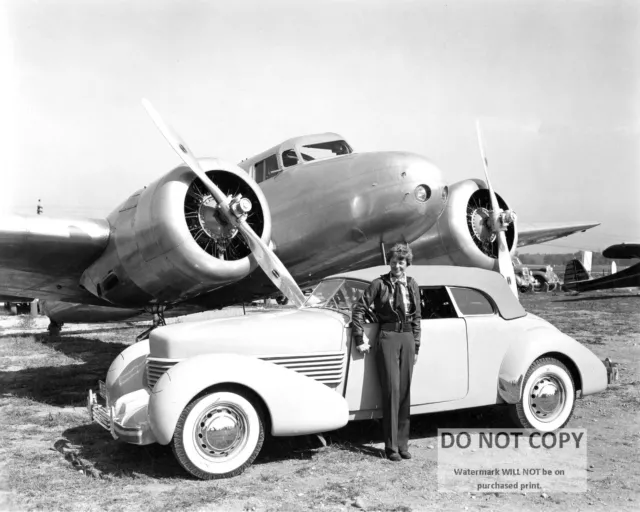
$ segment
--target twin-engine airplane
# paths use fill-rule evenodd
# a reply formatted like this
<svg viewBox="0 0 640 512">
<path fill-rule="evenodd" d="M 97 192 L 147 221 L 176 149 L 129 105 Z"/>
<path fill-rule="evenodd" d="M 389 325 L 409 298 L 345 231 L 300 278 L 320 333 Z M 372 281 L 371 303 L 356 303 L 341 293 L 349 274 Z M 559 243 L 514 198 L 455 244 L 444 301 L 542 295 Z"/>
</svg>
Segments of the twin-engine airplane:
<svg viewBox="0 0 640 512">
<path fill-rule="evenodd" d="M 115 321 L 153 313 L 155 325 L 164 323 L 164 311 L 174 316 L 248 302 L 280 291 L 298 305 L 304 298 L 298 286 L 306 287 L 331 274 L 383 263 L 385 250 L 397 242 L 411 243 L 415 263 L 473 266 L 507 272 L 498 261 L 517 247 L 551 240 L 593 227 L 598 223 L 518 225 L 507 203 L 481 180 L 469 179 L 447 186 L 439 169 L 423 156 L 404 152 L 355 153 L 342 136 L 332 133 L 293 138 L 237 165 L 215 158 L 196 159 L 179 136 L 166 125 L 147 101 L 144 105 L 168 142 L 185 163 L 133 194 L 105 219 L 74 220 L 41 216 L 13 216 L 0 218 L 0 296 L 40 299 L 51 322 L 49 332 L 58 333 L 63 323 Z"/>
<path fill-rule="evenodd" d="M 572 260 L 566 264 L 564 279 L 564 286 L 565 290 L 570 291 L 582 292 L 609 289 L 631 287 L 640 287 L 640 263 L 637 263 L 618 272 L 598 278 L 592 278 L 588 272 L 579 260 Z M 603 251 L 603 256 L 612 259 L 627 259 L 640 258 L 640 244 L 627 244 L 624 243 L 611 246 Z"/>
</svg>

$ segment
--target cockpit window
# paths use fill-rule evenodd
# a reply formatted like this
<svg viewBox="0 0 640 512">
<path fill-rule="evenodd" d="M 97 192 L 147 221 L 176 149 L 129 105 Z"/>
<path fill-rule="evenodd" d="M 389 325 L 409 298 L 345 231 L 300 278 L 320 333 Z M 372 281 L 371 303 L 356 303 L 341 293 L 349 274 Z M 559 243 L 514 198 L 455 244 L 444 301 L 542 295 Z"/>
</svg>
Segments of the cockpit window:
<svg viewBox="0 0 640 512">
<path fill-rule="evenodd" d="M 343 140 L 336 141 L 332 141 L 301 146 L 301 155 L 305 161 L 324 159 L 341 155 L 353 153 L 351 147 Z"/>
<path fill-rule="evenodd" d="M 283 167 L 288 167 L 299 164 L 298 156 L 293 149 L 288 149 L 282 153 Z"/>
<path fill-rule="evenodd" d="M 318 307 L 332 309 L 336 309 L 344 312 L 350 314 L 352 306 L 358 301 L 364 291 L 367 287 L 367 283 L 359 281 L 347 279 L 328 279 L 319 283 L 306 301 L 305 306 L 310 307 Z"/>
<path fill-rule="evenodd" d="M 275 154 L 274 154 L 261 161 L 254 164 L 255 174 L 254 173 L 255 181 L 258 183 L 270 178 L 274 175 L 279 171 L 277 159 Z"/>
</svg>

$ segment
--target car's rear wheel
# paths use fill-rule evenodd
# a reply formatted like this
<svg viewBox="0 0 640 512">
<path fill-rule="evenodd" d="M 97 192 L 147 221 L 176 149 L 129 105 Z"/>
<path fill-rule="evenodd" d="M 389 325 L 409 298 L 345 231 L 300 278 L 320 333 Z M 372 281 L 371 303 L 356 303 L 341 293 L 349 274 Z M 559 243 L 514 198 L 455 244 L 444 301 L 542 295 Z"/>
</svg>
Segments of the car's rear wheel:
<svg viewBox="0 0 640 512">
<path fill-rule="evenodd" d="M 253 461 L 261 449 L 264 439 L 264 423 L 262 410 L 258 402 L 242 392 L 235 391 L 216 391 L 194 399 L 183 411 L 178 420 L 173 439 L 173 451 L 180 464 L 195 477 L 202 479 L 228 478 L 242 473 Z"/>
<path fill-rule="evenodd" d="M 551 432 L 563 427 L 570 420 L 575 404 L 575 386 L 572 376 L 564 364 L 555 358 L 541 358 L 534 362 L 525 375 L 521 400 L 514 407 L 514 416 L 520 426 L 524 428 L 531 428 L 543 432 Z"/>
<path fill-rule="evenodd" d="M 548 292 L 549 290 L 549 285 L 547 281 L 547 280 L 542 277 L 538 276 L 534 276 L 534 291 L 537 292 Z"/>
</svg>

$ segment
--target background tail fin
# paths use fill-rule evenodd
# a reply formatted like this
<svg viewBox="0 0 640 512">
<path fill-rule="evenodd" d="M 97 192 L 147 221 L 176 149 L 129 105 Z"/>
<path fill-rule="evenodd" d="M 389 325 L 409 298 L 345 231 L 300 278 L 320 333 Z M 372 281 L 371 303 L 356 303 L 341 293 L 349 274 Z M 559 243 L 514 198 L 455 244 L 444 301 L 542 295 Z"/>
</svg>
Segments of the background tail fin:
<svg viewBox="0 0 640 512">
<path fill-rule="evenodd" d="M 583 265 L 579 260 L 575 259 L 567 263 L 566 268 L 565 266 L 564 283 L 565 287 L 571 289 L 571 285 L 576 282 L 588 280 L 591 278 L 589 274 Z"/>
</svg>

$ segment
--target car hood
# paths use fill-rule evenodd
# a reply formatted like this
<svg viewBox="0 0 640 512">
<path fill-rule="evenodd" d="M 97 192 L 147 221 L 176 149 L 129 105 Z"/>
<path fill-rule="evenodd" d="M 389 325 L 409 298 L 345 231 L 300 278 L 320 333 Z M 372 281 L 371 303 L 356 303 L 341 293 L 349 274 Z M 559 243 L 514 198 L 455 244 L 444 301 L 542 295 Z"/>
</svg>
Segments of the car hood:
<svg viewBox="0 0 640 512">
<path fill-rule="evenodd" d="M 346 317 L 338 312 L 320 309 L 301 309 L 201 321 L 180 323 L 155 329 L 150 336 L 150 358 L 182 359 L 210 353 L 232 353 L 256 356 L 312 353 L 341 350 L 343 338 L 345 334 Z"/>
</svg>

